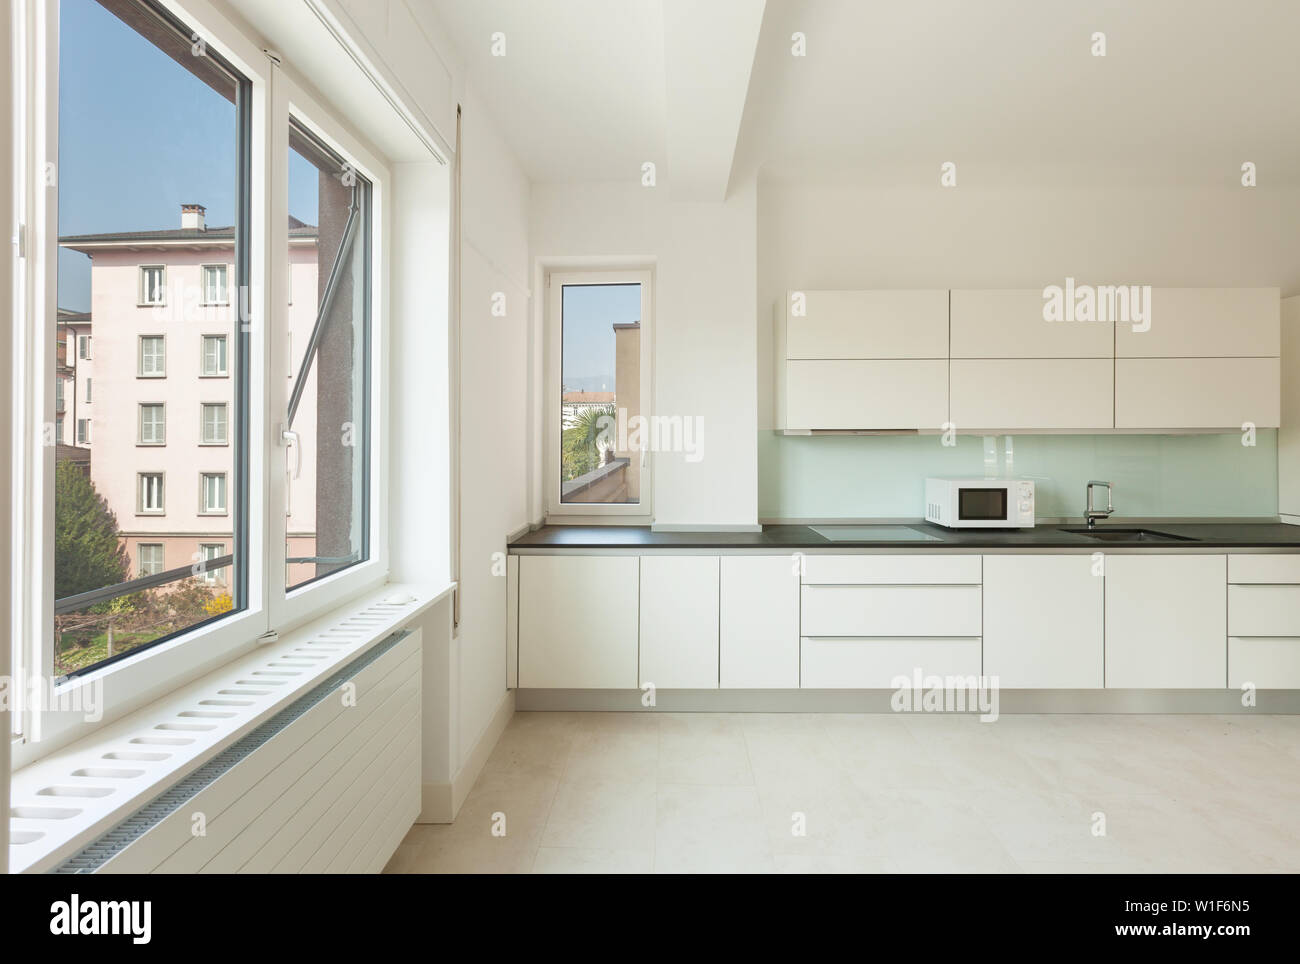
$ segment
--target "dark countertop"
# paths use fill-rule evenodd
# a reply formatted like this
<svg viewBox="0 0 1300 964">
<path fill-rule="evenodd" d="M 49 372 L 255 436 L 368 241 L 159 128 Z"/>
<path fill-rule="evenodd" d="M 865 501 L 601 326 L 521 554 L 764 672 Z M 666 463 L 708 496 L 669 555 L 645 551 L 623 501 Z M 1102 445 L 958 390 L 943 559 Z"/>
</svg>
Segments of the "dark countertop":
<svg viewBox="0 0 1300 964">
<path fill-rule="evenodd" d="M 1300 526 L 1263 522 L 1139 522 L 1115 521 L 1098 523 L 1097 529 L 1143 528 L 1185 537 L 1187 541 L 1100 540 L 1063 530 L 1083 527 L 1081 523 L 1039 525 L 1030 529 L 948 529 L 917 520 L 900 520 L 887 526 L 891 530 L 915 529 L 939 539 L 870 539 L 846 541 L 828 539 L 804 525 L 771 525 L 758 532 L 697 531 L 681 532 L 654 532 L 647 526 L 546 525 L 511 542 L 509 549 L 640 549 L 644 548 L 765 549 L 933 549 L 956 548 L 987 549 L 1023 548 L 1027 549 L 1146 548 L 1165 550 L 1193 550 L 1209 548 L 1276 548 L 1300 551 Z M 878 529 L 881 523 L 861 523 Z"/>
</svg>

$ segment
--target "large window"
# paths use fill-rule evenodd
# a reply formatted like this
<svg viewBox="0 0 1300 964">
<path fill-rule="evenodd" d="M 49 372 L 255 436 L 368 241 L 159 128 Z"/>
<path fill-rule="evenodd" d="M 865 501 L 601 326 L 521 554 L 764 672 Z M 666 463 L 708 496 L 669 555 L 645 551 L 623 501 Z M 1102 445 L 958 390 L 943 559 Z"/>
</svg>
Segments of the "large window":
<svg viewBox="0 0 1300 964">
<path fill-rule="evenodd" d="M 287 419 L 292 445 L 288 478 L 285 586 L 290 590 L 368 559 L 369 538 L 370 307 L 370 184 L 351 163 L 323 144 L 301 124 L 290 123 L 288 173 L 290 212 L 287 273 L 314 276 L 315 298 L 301 297 L 287 310 L 290 384 Z"/>
<path fill-rule="evenodd" d="M 649 515 L 648 474 L 644 463 L 652 435 L 648 417 L 649 277 L 647 272 L 588 272 L 551 274 L 547 317 L 550 351 L 548 440 L 550 475 L 549 507 L 552 514 L 600 514 Z"/>
</svg>

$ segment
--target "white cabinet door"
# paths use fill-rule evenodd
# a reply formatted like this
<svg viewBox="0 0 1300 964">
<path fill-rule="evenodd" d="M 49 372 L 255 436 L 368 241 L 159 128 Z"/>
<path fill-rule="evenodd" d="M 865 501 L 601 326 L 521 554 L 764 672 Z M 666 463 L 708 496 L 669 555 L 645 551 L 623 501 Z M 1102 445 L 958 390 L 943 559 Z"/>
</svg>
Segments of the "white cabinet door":
<svg viewBox="0 0 1300 964">
<path fill-rule="evenodd" d="M 799 686 L 799 632 L 800 582 L 796 563 L 791 556 L 723 556 L 720 565 L 720 684 L 723 689 L 795 688 Z"/>
<path fill-rule="evenodd" d="M 1229 686 L 1237 690 L 1248 683 L 1258 689 L 1300 689 L 1300 637 L 1282 638 L 1233 638 L 1229 638 Z"/>
<path fill-rule="evenodd" d="M 790 430 L 907 429 L 941 429 L 948 416 L 948 361 L 900 359 L 893 360 L 793 360 L 785 362 L 785 429 Z"/>
<path fill-rule="evenodd" d="M 1152 293 L 1148 331 L 1134 330 L 1133 324 L 1117 323 L 1115 327 L 1115 351 L 1118 358 L 1163 358 L 1276 357 L 1280 355 L 1280 288 L 1154 288 Z"/>
<path fill-rule="evenodd" d="M 1104 643 L 1104 578 L 1095 571 L 1091 555 L 989 555 L 984 557 L 984 674 L 998 677 L 1000 686 L 1007 688 L 1099 688 L 1103 687 Z"/>
<path fill-rule="evenodd" d="M 802 639 L 802 669 L 801 686 L 806 689 L 893 689 L 905 678 L 909 686 L 919 677 L 924 688 L 935 684 L 925 681 L 933 677 L 978 678 L 981 672 L 980 639 L 945 639 L 899 638 L 822 637 Z"/>
<path fill-rule="evenodd" d="M 1107 688 L 1225 688 L 1227 681 L 1227 654 L 1226 557 L 1222 555 L 1189 555 L 1175 554 L 1131 555 L 1115 554 L 1105 556 L 1105 684 Z"/>
<path fill-rule="evenodd" d="M 953 359 L 950 370 L 951 420 L 958 429 L 1110 429 L 1114 427 L 1113 387 L 1113 362 L 1109 359 L 1086 358 L 1076 359 L 1018 359 Z"/>
<path fill-rule="evenodd" d="M 640 560 L 640 629 L 639 680 L 641 687 L 651 683 L 658 689 L 714 689 L 718 688 L 719 642 L 719 560 L 717 556 L 669 556 L 645 555 Z"/>
<path fill-rule="evenodd" d="M 987 290 L 953 289 L 951 293 L 951 357 L 955 359 L 994 359 L 1111 358 L 1114 353 L 1112 322 L 1045 321 L 1043 315 L 1045 300 L 1042 289 L 991 289 Z"/>
<path fill-rule="evenodd" d="M 1115 424 L 1117 428 L 1220 428 L 1240 430 L 1243 424 L 1249 422 L 1260 428 L 1278 427 L 1280 420 L 1280 360 L 1273 358 L 1121 358 L 1115 362 Z"/>
<path fill-rule="evenodd" d="M 1232 636 L 1253 637 L 1300 637 L 1300 585 L 1230 585 L 1228 593 L 1228 631 Z"/>
<path fill-rule="evenodd" d="M 522 555 L 519 580 L 519 684 L 521 688 L 588 688 L 637 689 L 638 676 L 638 558 L 634 556 L 560 556 Z"/>
<path fill-rule="evenodd" d="M 825 291 L 788 292 L 786 303 L 786 359 L 945 359 L 948 354 L 948 291 L 933 290 Z M 803 314 L 793 313 L 796 294 L 803 294 Z"/>
</svg>

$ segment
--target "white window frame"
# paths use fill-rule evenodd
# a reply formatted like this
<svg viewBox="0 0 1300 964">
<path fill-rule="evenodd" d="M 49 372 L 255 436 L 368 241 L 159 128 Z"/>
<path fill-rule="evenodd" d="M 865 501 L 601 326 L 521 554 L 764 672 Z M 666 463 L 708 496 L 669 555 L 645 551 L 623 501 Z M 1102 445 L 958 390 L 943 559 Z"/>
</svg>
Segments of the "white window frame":
<svg viewBox="0 0 1300 964">
<path fill-rule="evenodd" d="M 548 518 L 562 519 L 566 522 L 589 522 L 648 523 L 653 521 L 653 456 L 648 450 L 641 453 L 640 500 L 637 504 L 606 503 L 561 503 L 560 461 L 562 394 L 562 294 L 564 285 L 639 284 L 641 292 L 641 324 L 639 351 L 641 415 L 650 416 L 654 410 L 653 398 L 654 270 L 648 267 L 616 267 L 572 269 L 547 268 L 543 276 L 546 289 L 544 320 L 546 350 L 544 356 L 545 407 L 542 422 L 545 451 L 542 463 L 546 474 L 545 491 Z"/>
<path fill-rule="evenodd" d="M 137 476 L 136 509 L 137 515 L 148 516 L 160 516 L 166 514 L 166 473 L 162 471 L 138 471 Z M 158 479 L 157 492 L 159 499 L 158 507 L 151 507 L 146 496 L 146 479 L 156 478 Z"/>
<path fill-rule="evenodd" d="M 75 437 L 77 445 L 87 445 L 91 444 L 91 431 L 89 418 L 77 418 Z"/>
<path fill-rule="evenodd" d="M 166 336 L 161 334 L 142 334 L 138 336 L 137 351 L 137 378 L 166 378 Z M 161 367 L 154 371 L 147 371 L 145 367 L 145 354 L 144 349 L 146 340 L 156 340 L 160 343 L 162 348 L 161 353 L 154 356 L 161 363 Z"/>
<path fill-rule="evenodd" d="M 200 265 L 201 306 L 224 306 L 229 305 L 229 284 L 230 268 L 227 264 L 219 263 L 206 263 Z M 209 299 L 207 278 L 209 270 L 221 270 L 223 281 L 221 290 L 223 297 L 216 300 Z"/>
<path fill-rule="evenodd" d="M 162 447 L 166 445 L 167 435 L 167 415 L 165 402 L 151 402 L 137 402 L 137 445 L 144 447 Z M 145 435 L 145 421 L 144 416 L 146 408 L 161 410 L 162 416 L 161 421 L 151 419 L 151 428 L 161 426 L 161 437 L 146 440 Z"/>
<path fill-rule="evenodd" d="M 199 473 L 199 515 L 206 516 L 224 516 L 229 514 L 229 474 L 225 471 L 204 472 Z M 214 508 L 209 505 L 207 484 L 208 480 L 213 478 L 219 478 L 221 482 L 221 490 L 222 500 L 219 508 Z"/>
<path fill-rule="evenodd" d="M 77 335 L 77 356 L 79 360 L 93 360 L 93 348 L 92 335 Z"/>
<path fill-rule="evenodd" d="M 92 376 L 87 376 L 85 380 L 85 396 L 84 401 L 87 405 L 92 403 Z"/>
<path fill-rule="evenodd" d="M 198 562 L 204 563 L 201 578 L 205 584 L 210 585 L 224 584 L 225 580 L 218 578 L 217 573 L 224 572 L 226 567 L 221 567 L 217 569 L 208 569 L 205 563 L 213 559 L 218 558 L 226 553 L 226 543 L 200 542 L 198 546 Z M 215 548 L 216 552 L 209 556 L 207 551 Z"/>
<path fill-rule="evenodd" d="M 42 713 L 24 706 L 15 715 L 20 741 L 13 746 L 13 766 L 23 766 L 256 648 L 258 637 L 271 629 L 287 632 L 388 581 L 388 433 L 389 289 L 392 212 L 390 170 L 379 154 L 334 113 L 306 94 L 292 63 L 273 64 L 262 42 L 214 0 L 159 0 L 250 82 L 248 126 L 252 133 L 249 185 L 251 213 L 247 253 L 250 326 L 248 353 L 242 358 L 250 385 L 246 460 L 249 498 L 245 506 L 249 575 L 245 608 L 128 657 L 62 682 L 57 691 L 60 699 L 91 701 L 104 712 L 100 723 L 88 724 L 78 714 Z M 284 593 L 285 517 L 268 507 L 284 505 L 286 458 L 281 437 L 288 396 L 287 379 L 269 379 L 269 372 L 288 370 L 284 339 L 271 335 L 287 330 L 287 141 L 289 113 L 350 161 L 371 182 L 370 559 L 288 594 Z M 20 184 L 16 218 L 26 224 L 28 252 L 16 292 L 21 320 L 15 340 L 15 396 L 18 400 L 14 502 L 31 506 L 14 535 L 16 636 L 29 641 L 17 654 L 16 671 L 53 678 L 53 501 L 46 492 L 55 467 L 54 447 L 46 444 L 43 427 L 53 422 L 53 344 L 45 333 L 57 303 L 57 192 L 44 187 L 39 173 L 58 160 L 57 87 L 58 48 L 57 5 L 18 0 L 30 24 L 24 22 L 14 66 L 22 77 L 15 183 Z M 239 495 L 232 484 L 227 491 L 232 508 Z"/>
<path fill-rule="evenodd" d="M 137 542 L 136 547 L 136 576 L 142 576 L 153 575 L 165 571 L 166 562 L 165 557 L 165 543 Z M 146 548 L 150 550 L 161 550 L 161 559 L 156 562 L 157 568 L 148 572 L 144 572 L 143 552 Z"/>
<path fill-rule="evenodd" d="M 228 336 L 224 333 L 211 333 L 200 335 L 200 378 L 212 378 L 229 377 L 229 352 L 230 346 Z M 221 351 L 221 358 L 223 363 L 217 371 L 207 371 L 207 343 L 209 339 L 220 340 L 222 346 Z"/>
<path fill-rule="evenodd" d="M 230 405 L 223 401 L 216 402 L 200 402 L 200 421 L 199 446 L 214 447 L 226 446 L 230 445 L 229 416 Z M 222 412 L 220 423 L 221 429 L 221 438 L 208 439 L 208 418 L 209 410 L 218 410 Z"/>
<path fill-rule="evenodd" d="M 157 307 L 166 305 L 167 281 L 167 265 L 158 263 L 150 263 L 138 265 L 138 307 Z M 149 300 L 147 296 L 146 273 L 155 269 L 161 273 L 161 279 L 158 288 L 159 300 Z"/>
</svg>

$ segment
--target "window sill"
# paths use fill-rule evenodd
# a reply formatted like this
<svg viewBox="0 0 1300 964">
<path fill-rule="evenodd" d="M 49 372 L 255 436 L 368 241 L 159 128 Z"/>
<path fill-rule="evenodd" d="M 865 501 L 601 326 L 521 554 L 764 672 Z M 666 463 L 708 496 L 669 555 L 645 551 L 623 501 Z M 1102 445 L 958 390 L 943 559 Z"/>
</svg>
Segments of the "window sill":
<svg viewBox="0 0 1300 964">
<path fill-rule="evenodd" d="M 43 872 L 51 869 L 116 825 L 188 773 L 196 769 L 361 654 L 412 621 L 453 590 L 453 585 L 388 584 L 380 587 L 239 658 L 85 738 L 55 752 L 13 774 L 11 802 L 14 808 L 77 811 L 61 819 L 11 817 L 11 842 L 36 833 L 40 835 L 26 843 L 10 843 L 10 872 Z M 250 705 L 233 708 L 229 719 L 205 718 L 200 729 L 172 730 L 175 719 L 255 673 L 264 674 L 271 663 L 280 674 L 297 673 L 279 693 L 244 697 Z M 105 760 L 122 760 L 115 753 L 166 752 L 164 761 L 130 760 L 128 772 L 138 771 L 133 777 L 71 777 L 73 770 L 105 767 Z M 334 646 L 333 651 L 308 669 L 297 650 L 323 637 Z M 41 794 L 48 787 L 109 788 L 109 793 L 99 797 Z M 156 738 L 160 733 L 193 741 L 184 745 L 144 745 L 133 740 Z"/>
</svg>

